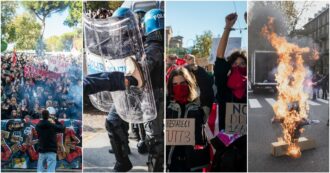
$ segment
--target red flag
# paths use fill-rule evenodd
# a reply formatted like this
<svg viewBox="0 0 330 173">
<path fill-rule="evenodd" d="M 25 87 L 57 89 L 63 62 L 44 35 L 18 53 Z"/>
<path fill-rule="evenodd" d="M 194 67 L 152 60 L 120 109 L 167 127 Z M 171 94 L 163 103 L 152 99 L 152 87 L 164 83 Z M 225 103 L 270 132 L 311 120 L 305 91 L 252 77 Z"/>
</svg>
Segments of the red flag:
<svg viewBox="0 0 330 173">
<path fill-rule="evenodd" d="M 14 48 L 12 59 L 13 66 L 15 66 L 17 62 L 16 49 Z"/>
<path fill-rule="evenodd" d="M 215 137 L 216 137 L 219 132 L 219 125 L 218 127 L 219 121 L 219 111 L 218 113 L 219 106 L 217 103 L 213 103 L 207 123 L 205 124 L 204 131 L 206 136 L 208 140 L 209 141 Z M 214 157 L 215 151 L 215 150 L 211 145 L 210 150 L 210 160 L 212 161 Z M 207 169 L 207 171 L 210 171 L 211 169 L 211 162 L 209 166 Z"/>
</svg>

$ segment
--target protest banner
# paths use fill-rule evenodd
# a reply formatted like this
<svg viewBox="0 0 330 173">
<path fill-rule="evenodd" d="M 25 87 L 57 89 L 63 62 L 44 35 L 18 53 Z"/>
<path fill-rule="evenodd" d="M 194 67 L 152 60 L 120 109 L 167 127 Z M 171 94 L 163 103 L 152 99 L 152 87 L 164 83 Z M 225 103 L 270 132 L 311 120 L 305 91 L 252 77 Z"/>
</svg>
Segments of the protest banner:
<svg viewBox="0 0 330 173">
<path fill-rule="evenodd" d="M 184 145 L 190 145 L 194 146 L 195 144 L 195 119 L 189 118 L 180 118 L 178 119 L 166 119 L 166 145 L 177 145 L 175 146 Z"/>
<path fill-rule="evenodd" d="M 43 69 L 39 69 L 36 67 L 31 65 L 31 66 L 28 65 L 24 67 L 24 77 L 27 78 L 45 77 L 50 78 L 55 78 L 55 79 L 60 77 L 60 74 L 59 73 L 51 72 L 53 71 L 48 71 Z"/>
<path fill-rule="evenodd" d="M 2 151 L 1 168 L 4 169 L 36 169 L 37 165 L 39 152 L 38 151 L 38 135 L 35 129 L 36 124 L 41 120 L 38 119 L 26 121 L 19 119 L 9 119 L 7 120 L 1 120 Z M 80 120 L 64 119 L 59 119 L 60 123 L 62 123 L 66 128 L 65 133 L 61 133 L 57 135 L 58 146 L 57 157 L 57 168 L 72 169 L 80 169 L 82 166 L 82 138 L 81 132 L 82 124 Z M 59 150 L 62 148 L 63 150 Z"/>
<path fill-rule="evenodd" d="M 48 67 L 48 71 L 49 70 L 53 72 L 60 73 L 64 73 L 68 71 L 71 63 L 68 61 L 67 57 L 57 56 L 51 56 L 47 58 L 48 64 L 47 63 Z"/>
</svg>

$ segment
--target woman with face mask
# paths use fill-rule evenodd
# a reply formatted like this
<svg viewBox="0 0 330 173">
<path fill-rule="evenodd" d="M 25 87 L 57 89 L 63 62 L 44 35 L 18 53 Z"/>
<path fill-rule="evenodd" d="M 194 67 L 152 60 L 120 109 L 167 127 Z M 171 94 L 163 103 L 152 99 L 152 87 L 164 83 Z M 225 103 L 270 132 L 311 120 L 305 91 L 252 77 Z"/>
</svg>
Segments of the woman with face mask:
<svg viewBox="0 0 330 173">
<path fill-rule="evenodd" d="M 219 134 L 215 134 L 216 136 L 210 140 L 216 151 L 212 164 L 211 171 L 221 172 L 224 171 L 246 172 L 246 144 L 247 140 L 246 135 L 242 134 L 237 135 L 234 137 L 225 133 L 224 132 L 226 126 L 225 122 L 226 110 L 226 103 L 247 103 L 247 67 L 246 69 L 247 59 L 244 51 L 234 51 L 226 60 L 224 56 L 230 32 L 237 19 L 237 13 L 233 13 L 226 16 L 226 24 L 217 51 L 217 58 L 214 67 L 215 82 L 217 89 L 216 99 L 218 103 L 218 107 L 219 125 Z M 224 142 L 223 135 L 229 138 L 231 142 L 229 143 Z"/>
<path fill-rule="evenodd" d="M 205 115 L 200 105 L 199 97 L 199 93 L 195 78 L 193 76 L 185 67 L 179 67 L 171 71 L 167 84 L 168 95 L 167 104 L 166 118 L 172 119 L 179 118 L 191 118 L 195 119 L 195 146 L 188 145 L 184 146 L 167 146 L 166 151 L 166 158 L 168 171 L 173 172 L 179 172 L 202 171 L 202 168 L 208 167 L 209 159 L 209 150 L 206 139 L 203 133 L 203 127 Z"/>
</svg>

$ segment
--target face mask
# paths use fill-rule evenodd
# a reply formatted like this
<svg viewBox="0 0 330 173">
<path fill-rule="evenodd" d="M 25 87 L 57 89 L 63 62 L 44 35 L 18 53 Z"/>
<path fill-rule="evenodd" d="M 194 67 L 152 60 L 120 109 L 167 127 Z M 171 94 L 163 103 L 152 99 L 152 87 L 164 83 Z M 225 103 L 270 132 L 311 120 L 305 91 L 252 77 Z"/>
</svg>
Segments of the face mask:
<svg viewBox="0 0 330 173">
<path fill-rule="evenodd" d="M 247 74 L 247 67 L 243 67 L 235 66 L 237 67 L 232 67 L 231 69 L 231 73 L 236 73 L 236 72 L 242 75 L 242 76 L 246 76 Z"/>
<path fill-rule="evenodd" d="M 174 100 L 181 104 L 187 104 L 188 102 L 189 89 L 188 85 L 184 84 L 181 84 L 173 86 L 173 88 Z"/>
<path fill-rule="evenodd" d="M 245 77 L 246 75 L 246 67 L 232 67 L 230 75 L 228 78 L 227 85 L 231 90 L 234 96 L 239 99 L 243 98 L 246 94 L 246 83 L 247 81 Z"/>
</svg>

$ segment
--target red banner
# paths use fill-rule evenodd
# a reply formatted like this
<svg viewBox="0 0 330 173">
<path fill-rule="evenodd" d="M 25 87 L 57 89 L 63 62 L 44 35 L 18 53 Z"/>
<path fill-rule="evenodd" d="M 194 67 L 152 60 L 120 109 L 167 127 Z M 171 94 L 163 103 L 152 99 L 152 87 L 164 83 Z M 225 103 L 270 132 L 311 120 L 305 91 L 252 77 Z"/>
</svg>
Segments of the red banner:
<svg viewBox="0 0 330 173">
<path fill-rule="evenodd" d="M 59 78 L 61 74 L 57 73 L 42 69 L 39 69 L 33 66 L 25 66 L 24 69 L 24 77 L 29 78 L 43 77 L 50 78 Z"/>
</svg>

